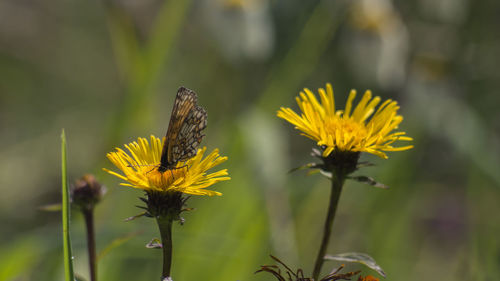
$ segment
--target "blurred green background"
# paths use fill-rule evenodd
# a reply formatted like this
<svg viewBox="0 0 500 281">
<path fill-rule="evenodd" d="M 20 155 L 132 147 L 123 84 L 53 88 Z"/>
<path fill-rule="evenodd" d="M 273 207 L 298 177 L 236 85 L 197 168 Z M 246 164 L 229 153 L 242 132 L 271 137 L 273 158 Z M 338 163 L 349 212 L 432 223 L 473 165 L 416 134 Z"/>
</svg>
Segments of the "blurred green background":
<svg viewBox="0 0 500 281">
<path fill-rule="evenodd" d="M 269 254 L 276 255 L 293 268 L 301 267 L 309 274 L 318 247 L 329 190 L 329 182 L 318 175 L 306 176 L 305 172 L 286 173 L 289 169 L 314 160 L 308 155 L 314 143 L 298 134 L 290 125 L 274 116 L 280 105 L 297 109 L 294 98 L 304 86 L 314 90 L 332 82 L 338 105 L 343 108 L 349 89 L 371 90 L 377 95 L 398 100 L 405 120 L 400 128 L 414 138 L 415 149 L 390 154 L 389 160 L 363 155 L 378 166 L 359 171 L 392 187 L 386 191 L 348 181 L 342 195 L 328 253 L 365 252 L 373 256 L 388 274 L 387 280 L 496 280 L 500 274 L 500 220 L 499 126 L 500 46 L 499 1 L 441 0 L 359 0 L 317 1 L 223 0 L 161 1 L 153 0 L 63 1 L 5 0 L 0 2 L 0 159 L 0 280 L 63 280 L 62 243 L 60 214 L 38 211 L 39 206 L 60 201 L 60 131 L 65 128 L 68 139 L 70 181 L 90 171 L 109 189 L 106 198 L 97 208 L 97 250 L 102 250 L 114 239 L 136 233 L 128 242 L 110 252 L 99 261 L 100 280 L 159 280 L 161 252 L 143 247 L 153 237 L 158 237 L 155 221 L 145 218 L 126 223 L 123 219 L 138 213 L 140 191 L 118 186 L 119 180 L 103 172 L 101 167 L 112 168 L 104 153 L 140 137 L 165 135 L 176 90 L 181 84 L 196 91 L 209 116 L 204 145 L 230 157 L 221 167 L 229 169 L 232 180 L 215 185 L 223 197 L 192 197 L 187 203 L 196 210 L 185 215 L 186 224 L 174 226 L 174 280 L 272 280 L 271 275 L 253 273 L 260 265 L 272 263 Z M 88 277 L 82 216 L 73 210 L 72 231 L 76 273 Z M 340 264 L 326 262 L 325 271 Z M 365 274 L 377 274 L 363 267 Z M 351 271 L 363 266 L 349 266 Z"/>
</svg>

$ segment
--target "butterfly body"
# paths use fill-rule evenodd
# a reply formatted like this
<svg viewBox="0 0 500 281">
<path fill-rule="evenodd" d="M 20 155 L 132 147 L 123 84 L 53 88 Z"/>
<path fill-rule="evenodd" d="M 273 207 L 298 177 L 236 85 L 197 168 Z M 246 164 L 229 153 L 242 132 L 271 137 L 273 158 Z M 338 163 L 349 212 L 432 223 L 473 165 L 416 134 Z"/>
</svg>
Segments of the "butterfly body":
<svg viewBox="0 0 500 281">
<path fill-rule="evenodd" d="M 197 152 L 197 149 L 203 138 L 202 130 L 206 128 L 207 122 L 207 113 L 203 108 L 197 105 L 197 97 L 195 92 L 184 87 L 180 87 L 177 92 L 170 120 L 162 150 L 158 171 L 162 173 L 168 170 L 174 169 L 179 161 L 185 161 L 195 156 Z"/>
</svg>

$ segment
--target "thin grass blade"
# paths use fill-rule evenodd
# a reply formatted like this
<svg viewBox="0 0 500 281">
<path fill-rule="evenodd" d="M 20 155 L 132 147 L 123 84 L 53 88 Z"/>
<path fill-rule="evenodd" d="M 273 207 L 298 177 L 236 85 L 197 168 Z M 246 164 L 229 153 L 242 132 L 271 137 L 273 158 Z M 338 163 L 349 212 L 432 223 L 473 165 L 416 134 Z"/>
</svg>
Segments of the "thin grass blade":
<svg viewBox="0 0 500 281">
<path fill-rule="evenodd" d="M 73 268 L 73 258 L 71 246 L 71 241 L 69 228 L 70 222 L 70 210 L 69 187 L 67 175 L 67 158 L 66 141 L 65 132 L 63 128 L 61 136 L 61 150 L 62 160 L 61 164 L 62 170 L 62 213 L 63 235 L 64 264 L 65 274 L 65 281 L 74 281 L 75 279 Z"/>
</svg>

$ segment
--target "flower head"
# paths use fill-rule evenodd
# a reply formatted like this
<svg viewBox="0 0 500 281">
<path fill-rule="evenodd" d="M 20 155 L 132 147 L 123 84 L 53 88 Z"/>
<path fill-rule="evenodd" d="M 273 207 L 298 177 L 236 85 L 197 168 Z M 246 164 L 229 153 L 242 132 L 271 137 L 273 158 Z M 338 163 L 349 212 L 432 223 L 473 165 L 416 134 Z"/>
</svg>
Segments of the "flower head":
<svg viewBox="0 0 500 281">
<path fill-rule="evenodd" d="M 149 193 L 178 192 L 193 195 L 206 195 L 210 196 L 223 194 L 218 192 L 204 189 L 214 184 L 221 181 L 229 180 L 227 169 L 220 170 L 213 173 L 207 173 L 208 170 L 227 160 L 227 157 L 221 157 L 216 149 L 203 158 L 206 151 L 206 147 L 199 149 L 196 155 L 189 160 L 177 163 L 176 168 L 163 172 L 159 172 L 157 168 L 160 162 L 161 152 L 164 140 L 163 141 L 151 134 L 150 142 L 144 138 L 138 138 L 137 142 L 132 142 L 125 146 L 129 153 L 119 148 L 114 152 L 107 153 L 107 158 L 124 174 L 121 174 L 105 169 L 104 170 L 113 175 L 128 182 L 120 185 L 129 186 L 143 190 Z"/>
<path fill-rule="evenodd" d="M 331 84 L 327 84 L 325 89 L 319 88 L 321 104 L 309 89 L 305 89 L 296 100 L 302 112 L 300 116 L 291 109 L 282 107 L 278 111 L 277 116 L 293 124 L 303 135 L 316 141 L 318 145 L 324 148 L 322 156 L 327 158 L 332 151 L 345 152 L 365 152 L 373 154 L 385 159 L 389 157 L 383 151 L 399 151 L 411 149 L 412 145 L 397 147 L 391 145 L 396 141 L 411 141 L 412 138 L 405 136 L 405 132 L 393 132 L 403 120 L 402 116 L 396 114 L 399 107 L 396 101 L 386 100 L 376 109 L 381 100 L 380 96 L 372 98 L 371 90 L 366 91 L 358 104 L 353 108 L 353 101 L 356 95 L 356 91 L 352 90 L 349 95 L 346 106 L 344 110 L 336 110 Z"/>
<path fill-rule="evenodd" d="M 96 204 L 100 201 L 106 192 L 106 187 L 100 184 L 92 174 L 86 174 L 75 182 L 71 191 L 71 196 L 73 204 L 79 207 L 83 210 L 89 210 L 93 209 Z"/>
</svg>

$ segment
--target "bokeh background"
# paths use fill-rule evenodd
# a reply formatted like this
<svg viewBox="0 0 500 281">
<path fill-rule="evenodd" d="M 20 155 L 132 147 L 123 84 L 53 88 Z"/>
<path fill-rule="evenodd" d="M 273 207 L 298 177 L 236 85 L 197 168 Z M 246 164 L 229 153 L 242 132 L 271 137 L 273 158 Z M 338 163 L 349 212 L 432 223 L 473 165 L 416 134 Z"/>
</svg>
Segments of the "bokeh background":
<svg viewBox="0 0 500 281">
<path fill-rule="evenodd" d="M 391 186 L 387 191 L 348 181 L 341 198 L 329 253 L 354 251 L 370 253 L 388 274 L 387 280 L 496 280 L 500 274 L 500 205 L 499 136 L 500 40 L 499 1 L 441 0 L 337 0 L 333 1 L 209 0 L 164 1 L 152 0 L 63 1 L 5 0 L 0 2 L 0 140 L 0 280 L 63 280 L 62 243 L 60 214 L 40 211 L 39 206 L 60 202 L 60 132 L 64 127 L 68 138 L 70 181 L 90 172 L 109 188 L 107 196 L 97 208 L 97 243 L 100 251 L 119 238 L 127 240 L 99 260 L 100 280 L 159 280 L 161 253 L 143 246 L 158 234 L 154 220 L 144 218 L 127 223 L 122 220 L 138 213 L 140 191 L 118 186 L 119 180 L 103 172 L 101 167 L 112 168 L 104 154 L 137 138 L 165 134 L 176 89 L 182 85 L 195 90 L 209 117 L 204 145 L 230 157 L 223 167 L 228 169 L 233 180 L 215 185 L 223 197 L 193 197 L 187 202 L 196 210 L 185 215 L 185 226 L 174 225 L 174 280 L 272 280 L 271 275 L 253 273 L 260 265 L 273 263 L 268 254 L 274 254 L 292 267 L 310 272 L 319 242 L 329 190 L 328 181 L 318 175 L 307 176 L 305 172 L 286 173 L 292 168 L 314 160 L 308 155 L 314 142 L 300 136 L 290 125 L 274 116 L 280 105 L 297 109 L 294 98 L 304 86 L 314 90 L 332 82 L 338 105 L 344 106 L 349 89 L 371 90 L 377 95 L 399 101 L 405 119 L 400 128 L 414 138 L 414 150 L 391 153 L 389 161 L 366 155 L 362 158 L 378 165 L 359 171 Z M 76 271 L 84 277 L 88 276 L 82 215 L 73 211 L 72 228 Z M 359 265 L 347 269 L 363 269 L 365 274 L 377 274 Z M 337 267 L 339 263 L 326 262 L 326 269 Z"/>
</svg>

